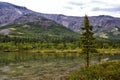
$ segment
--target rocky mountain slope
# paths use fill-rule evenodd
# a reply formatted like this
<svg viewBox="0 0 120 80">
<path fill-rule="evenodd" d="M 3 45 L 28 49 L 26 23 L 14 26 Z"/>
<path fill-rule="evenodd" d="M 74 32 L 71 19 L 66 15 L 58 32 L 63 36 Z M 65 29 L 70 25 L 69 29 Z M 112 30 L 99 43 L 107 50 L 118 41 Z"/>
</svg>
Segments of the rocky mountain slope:
<svg viewBox="0 0 120 80">
<path fill-rule="evenodd" d="M 20 23 L 35 22 L 39 22 L 43 24 L 50 23 L 48 22 L 54 23 L 52 22 L 56 23 L 55 22 L 40 15 L 41 14 L 30 10 L 25 7 L 17 6 L 16 5 L 4 2 L 0 2 L 0 26 L 3 26 L 11 24 L 15 24 L 18 23 L 16 24 Z"/>
<path fill-rule="evenodd" d="M 55 38 L 53 39 L 58 38 L 60 39 L 68 37 L 69 38 L 76 39 L 79 34 L 75 32 L 52 20 L 48 19 L 44 17 L 39 13 L 29 10 L 27 8 L 14 5 L 9 3 L 1 2 L 0 3 L 0 27 L 1 25 L 0 30 L 0 34 L 5 35 L 11 36 L 12 37 L 16 36 L 18 37 L 22 37 L 39 38 L 44 39 L 44 38 L 49 40 Z"/>
<path fill-rule="evenodd" d="M 57 23 L 61 24 L 66 27 L 76 32 L 81 32 L 81 29 L 79 29 L 85 25 L 83 25 L 84 17 L 68 16 L 63 15 L 59 14 L 48 14 L 38 13 L 30 10 L 24 7 L 14 5 L 9 3 L 1 2 L 0 3 L 0 26 L 4 26 L 10 24 L 17 24 L 31 22 L 35 22 L 33 23 L 39 24 L 43 26 L 48 27 L 52 25 L 53 24 L 57 24 Z M 95 36 L 96 35 L 103 38 L 120 38 L 120 18 L 117 18 L 109 16 L 103 15 L 99 15 L 101 16 L 93 16 L 89 17 L 90 22 L 93 27 L 95 34 L 96 32 Z M 2 33 L 5 31 L 3 30 L 1 31 L 0 32 L 1 33 Z"/>
<path fill-rule="evenodd" d="M 99 16 L 93 16 L 89 17 L 90 23 L 93 27 L 93 29 L 97 36 L 104 38 L 113 37 L 113 36 L 116 37 L 120 37 L 120 18 L 117 18 L 105 15 L 101 15 Z M 79 29 L 85 25 L 83 23 L 84 19 L 83 17 L 68 16 L 63 15 L 51 14 L 42 14 L 43 16 L 49 19 L 51 19 L 67 27 L 68 28 L 69 28 L 75 31 L 76 32 L 81 32 L 81 29 Z"/>
<path fill-rule="evenodd" d="M 83 17 L 69 16 L 62 15 L 60 14 L 61 15 L 53 14 L 42 14 L 42 16 L 43 16 L 50 19 L 54 20 L 59 23 L 60 23 L 69 28 L 73 30 L 78 31 L 80 30 L 80 27 L 84 26 L 83 23 L 84 19 L 83 21 L 84 18 Z M 105 15 L 101 15 L 99 16 L 93 16 L 89 17 L 90 22 L 93 27 L 94 25 L 94 28 L 99 28 L 100 27 L 105 29 L 105 30 L 109 28 L 110 29 L 112 27 L 116 27 L 120 28 L 120 18 L 117 18 Z"/>
<path fill-rule="evenodd" d="M 27 9 L 28 8 L 18 6 L 8 3 L 4 2 L 0 2 L 0 26 L 3 26 L 8 24 L 13 23 L 14 20 L 19 17 L 25 14 L 27 14 L 33 12 Z"/>
</svg>

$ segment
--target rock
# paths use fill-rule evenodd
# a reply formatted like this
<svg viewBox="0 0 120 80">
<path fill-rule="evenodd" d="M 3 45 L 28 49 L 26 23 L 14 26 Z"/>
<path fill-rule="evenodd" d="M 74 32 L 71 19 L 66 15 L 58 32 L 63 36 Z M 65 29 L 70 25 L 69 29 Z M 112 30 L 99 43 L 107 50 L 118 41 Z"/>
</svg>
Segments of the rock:
<svg viewBox="0 0 120 80">
<path fill-rule="evenodd" d="M 105 58 L 100 61 L 106 62 L 104 61 L 109 61 L 109 58 Z"/>
<path fill-rule="evenodd" d="M 8 66 L 4 66 L 6 67 L 0 68 L 0 71 L 5 72 L 9 72 L 10 71 L 10 67 Z"/>
</svg>

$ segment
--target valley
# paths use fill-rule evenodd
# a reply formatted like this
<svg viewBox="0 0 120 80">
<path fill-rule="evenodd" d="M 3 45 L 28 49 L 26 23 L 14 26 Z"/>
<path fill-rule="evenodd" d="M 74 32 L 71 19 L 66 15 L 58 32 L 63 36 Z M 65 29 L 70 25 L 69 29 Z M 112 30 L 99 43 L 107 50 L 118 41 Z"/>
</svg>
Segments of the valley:
<svg viewBox="0 0 120 80">
<path fill-rule="evenodd" d="M 119 68 L 120 58 L 120 18 L 110 16 L 106 15 L 92 16 L 87 17 L 87 16 L 83 17 L 77 16 L 68 16 L 60 14 L 52 14 L 40 13 L 30 10 L 25 7 L 15 5 L 10 3 L 4 2 L 0 2 L 0 80 L 90 80 L 88 79 L 93 80 L 93 79 L 98 80 L 119 80 L 120 72 Z"/>
</svg>

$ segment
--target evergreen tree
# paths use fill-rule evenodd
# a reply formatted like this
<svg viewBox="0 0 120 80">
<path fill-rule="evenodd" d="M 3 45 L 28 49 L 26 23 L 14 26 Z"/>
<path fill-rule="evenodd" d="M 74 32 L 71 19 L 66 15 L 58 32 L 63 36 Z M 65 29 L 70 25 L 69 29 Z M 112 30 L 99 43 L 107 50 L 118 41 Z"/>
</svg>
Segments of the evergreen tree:
<svg viewBox="0 0 120 80">
<path fill-rule="evenodd" d="M 90 53 L 96 53 L 97 51 L 95 48 L 94 42 L 95 44 L 95 38 L 93 37 L 94 33 L 92 31 L 92 27 L 89 23 L 89 21 L 87 15 L 85 15 L 84 20 L 84 27 L 82 27 L 83 33 L 82 31 L 81 41 L 82 49 L 82 53 L 86 54 L 86 59 L 85 57 L 86 63 L 86 67 L 89 67 L 90 63 Z"/>
</svg>

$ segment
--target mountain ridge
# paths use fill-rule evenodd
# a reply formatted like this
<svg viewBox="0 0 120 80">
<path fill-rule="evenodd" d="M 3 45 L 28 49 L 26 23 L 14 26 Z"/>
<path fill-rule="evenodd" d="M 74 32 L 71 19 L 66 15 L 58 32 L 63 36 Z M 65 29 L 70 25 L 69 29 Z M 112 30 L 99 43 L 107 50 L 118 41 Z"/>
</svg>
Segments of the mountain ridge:
<svg viewBox="0 0 120 80">
<path fill-rule="evenodd" d="M 33 22 L 37 24 L 39 24 L 46 27 L 51 26 L 53 24 L 59 24 L 65 26 L 67 28 L 79 33 L 81 32 L 81 29 L 80 28 L 84 26 L 83 20 L 84 22 L 84 17 L 71 16 L 67 16 L 60 14 L 47 14 L 35 12 L 26 8 L 27 7 L 23 7 L 8 3 L 4 2 L 0 2 L 0 26 L 3 26 L 13 24 L 20 24 L 24 23 Z M 118 18 L 106 15 L 101 15 L 99 16 L 91 16 L 89 17 L 90 23 L 93 27 L 93 31 L 94 31 L 96 36 L 98 36 L 102 38 L 106 38 L 113 37 L 114 39 L 114 35 L 116 37 L 120 37 L 120 18 Z"/>
</svg>

